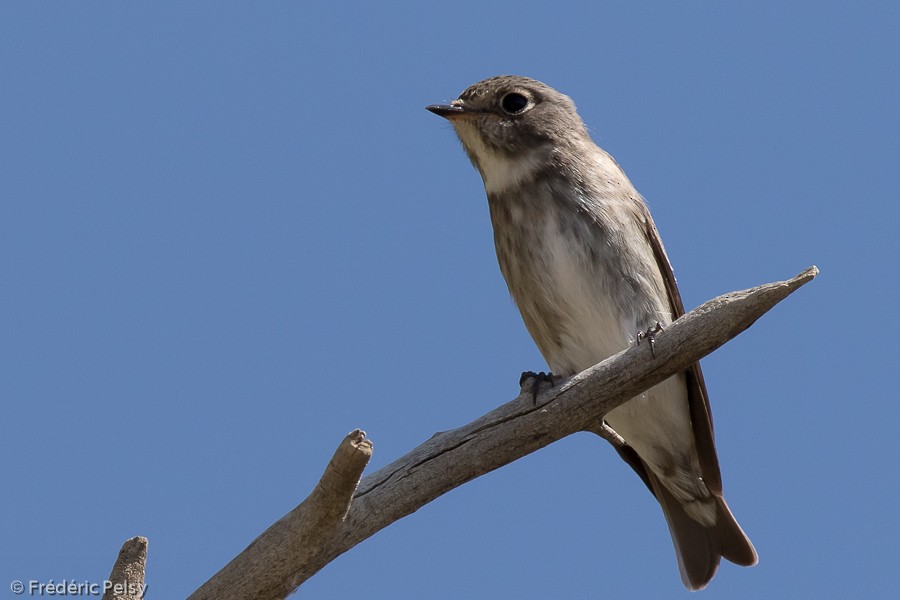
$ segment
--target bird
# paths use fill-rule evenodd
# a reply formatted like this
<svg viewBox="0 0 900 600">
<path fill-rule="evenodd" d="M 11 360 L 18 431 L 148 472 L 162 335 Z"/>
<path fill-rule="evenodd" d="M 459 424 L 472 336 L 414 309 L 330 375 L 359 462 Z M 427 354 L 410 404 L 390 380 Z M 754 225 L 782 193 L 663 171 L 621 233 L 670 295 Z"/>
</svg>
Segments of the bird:
<svg viewBox="0 0 900 600">
<path fill-rule="evenodd" d="M 571 98 L 544 83 L 524 76 L 502 75 L 475 82 L 450 103 L 427 105 L 426 109 L 450 121 L 466 153 L 484 182 L 499 267 L 526 327 L 554 376 L 571 377 L 667 326 L 685 312 L 669 259 L 647 205 L 617 162 L 592 139 Z M 616 448 L 659 502 L 672 538 L 683 585 L 690 590 L 701 590 L 713 579 L 722 557 L 737 565 L 752 566 L 758 562 L 758 554 L 724 499 L 707 391 L 699 363 L 695 364 L 607 413 L 603 423 L 617 432 L 625 442 Z"/>
</svg>

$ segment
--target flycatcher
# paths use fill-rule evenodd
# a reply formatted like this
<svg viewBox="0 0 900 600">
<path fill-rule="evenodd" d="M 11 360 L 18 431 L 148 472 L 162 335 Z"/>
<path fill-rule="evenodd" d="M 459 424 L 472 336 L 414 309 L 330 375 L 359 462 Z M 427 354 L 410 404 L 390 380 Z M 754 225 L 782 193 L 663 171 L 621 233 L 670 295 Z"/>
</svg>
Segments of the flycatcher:
<svg viewBox="0 0 900 600">
<path fill-rule="evenodd" d="M 645 202 L 613 158 L 593 142 L 571 99 L 537 80 L 516 76 L 499 76 L 475 83 L 449 104 L 426 107 L 451 122 L 469 158 L 482 177 L 487 195 L 499 266 L 527 328 L 554 375 L 571 376 L 628 347 L 638 339 L 638 333 L 669 324 L 685 312 L 669 261 Z M 698 362 L 608 413 L 604 419 L 627 443 L 617 450 L 659 501 L 672 537 L 684 586 L 692 590 L 703 589 L 714 576 L 721 557 L 742 566 L 757 564 L 757 552 L 725 503 L 706 388 Z"/>
</svg>

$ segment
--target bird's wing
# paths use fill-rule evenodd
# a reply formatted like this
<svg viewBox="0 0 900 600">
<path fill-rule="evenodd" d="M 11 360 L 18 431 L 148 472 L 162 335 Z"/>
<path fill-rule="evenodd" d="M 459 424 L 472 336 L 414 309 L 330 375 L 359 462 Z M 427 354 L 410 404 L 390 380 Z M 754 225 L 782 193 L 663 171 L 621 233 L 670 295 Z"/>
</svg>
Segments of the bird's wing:
<svg viewBox="0 0 900 600">
<path fill-rule="evenodd" d="M 685 373 L 688 389 L 690 413 L 696 446 L 705 484 L 712 494 L 722 495 L 722 480 L 715 446 L 713 427 L 707 390 L 699 362 L 695 362 Z M 673 320 L 682 316 L 685 312 L 672 267 L 649 211 L 644 203 L 640 203 L 642 208 L 645 231 L 664 282 L 673 313 Z"/>
</svg>

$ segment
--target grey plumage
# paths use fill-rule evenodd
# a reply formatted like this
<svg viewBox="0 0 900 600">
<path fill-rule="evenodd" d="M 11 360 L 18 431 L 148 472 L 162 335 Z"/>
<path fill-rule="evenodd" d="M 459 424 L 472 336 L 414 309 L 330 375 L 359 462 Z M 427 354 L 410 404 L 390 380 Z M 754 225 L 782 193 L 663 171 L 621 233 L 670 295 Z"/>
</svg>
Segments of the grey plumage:
<svg viewBox="0 0 900 600">
<path fill-rule="evenodd" d="M 554 374 L 566 376 L 580 372 L 635 342 L 637 333 L 659 324 L 667 325 L 684 312 L 671 267 L 645 203 L 613 158 L 593 143 L 570 98 L 540 82 L 519 76 L 502 76 L 485 80 L 468 88 L 453 103 L 427 107 L 451 121 L 471 161 L 482 176 L 487 194 L 499 266 L 528 330 Z M 632 466 L 661 504 L 675 546 L 683 583 L 690 589 L 701 589 L 711 580 L 722 556 L 739 565 L 755 565 L 758 555 L 724 501 L 706 390 L 699 363 L 610 412 L 605 419 L 628 443 L 619 453 Z"/>
</svg>

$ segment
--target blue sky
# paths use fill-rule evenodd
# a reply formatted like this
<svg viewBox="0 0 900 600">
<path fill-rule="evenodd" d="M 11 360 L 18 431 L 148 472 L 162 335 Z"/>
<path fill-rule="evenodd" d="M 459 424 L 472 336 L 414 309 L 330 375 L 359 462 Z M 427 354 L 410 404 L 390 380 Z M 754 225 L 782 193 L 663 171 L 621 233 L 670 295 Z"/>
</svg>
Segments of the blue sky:
<svg viewBox="0 0 900 600">
<path fill-rule="evenodd" d="M 705 362 L 728 501 L 761 554 L 753 570 L 724 564 L 703 598 L 886 597 L 895 589 L 899 452 L 897 277 L 900 134 L 900 9 L 896 3 L 459 3 L 413 5 L 197 2 L 10 2 L 0 5 L 0 426 L 0 598 L 12 580 L 103 580 L 125 538 L 149 537 L 148 599 L 183 598 L 310 492 L 343 434 L 361 426 L 375 443 L 371 473 L 439 431 L 459 426 L 516 395 L 519 372 L 546 367 L 523 327 L 496 265 L 483 189 L 447 123 L 424 110 L 488 76 L 511 73 L 537 77 L 573 97 L 597 142 L 615 156 L 652 207 L 689 308 L 728 291 L 786 278 L 815 263 L 822 274 Z M 302 597 L 436 598 L 685 598 L 662 514 L 642 484 L 601 439 L 582 433 L 451 492 L 340 557 L 301 588 Z"/>
</svg>

